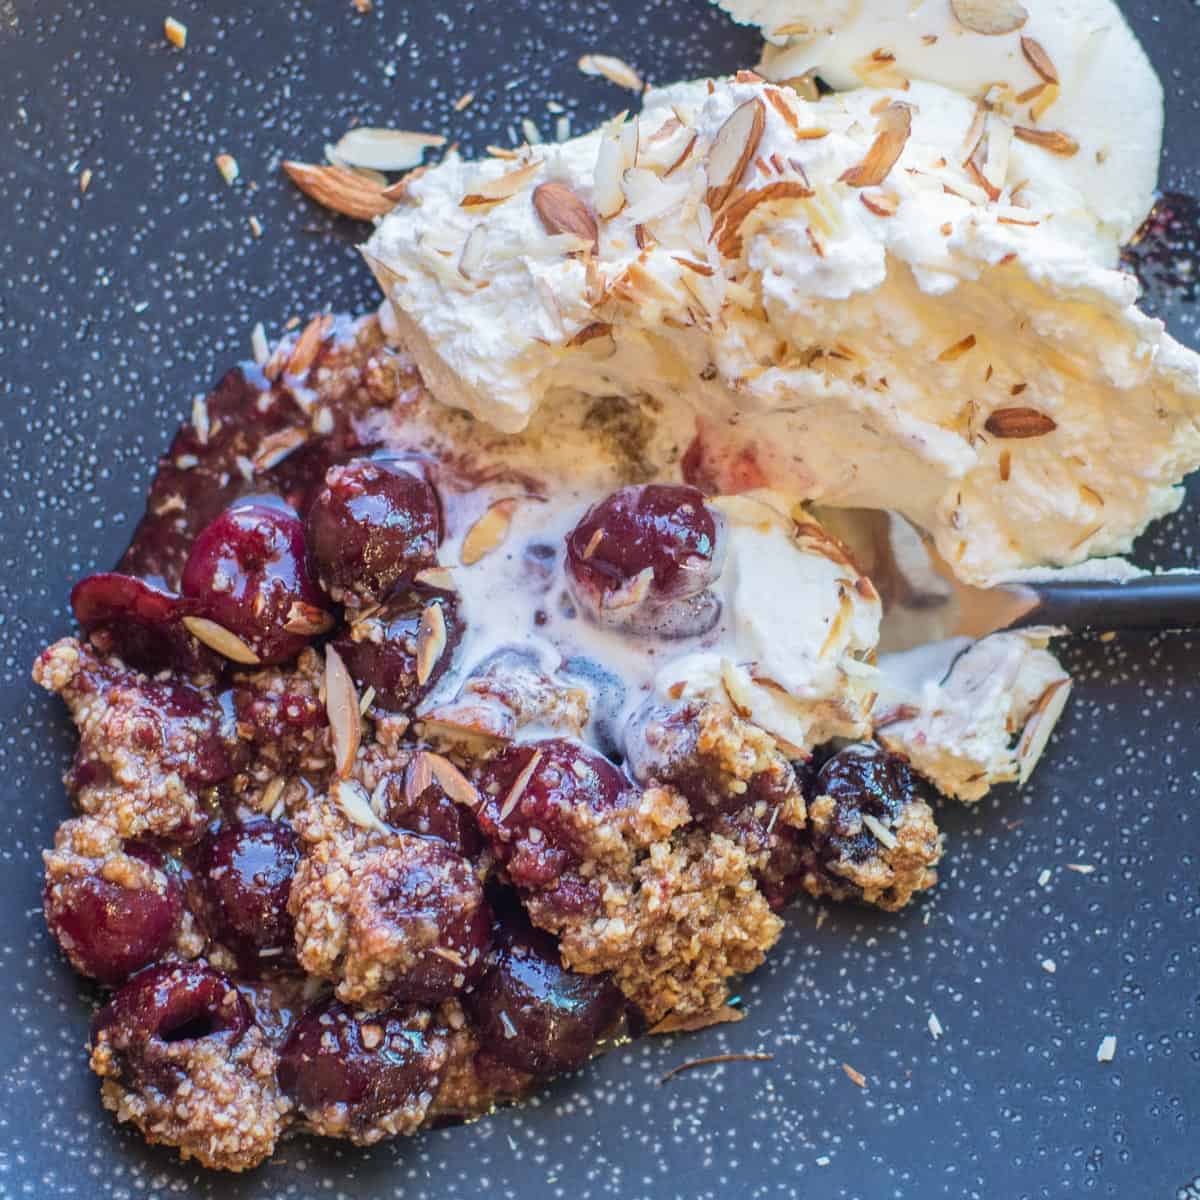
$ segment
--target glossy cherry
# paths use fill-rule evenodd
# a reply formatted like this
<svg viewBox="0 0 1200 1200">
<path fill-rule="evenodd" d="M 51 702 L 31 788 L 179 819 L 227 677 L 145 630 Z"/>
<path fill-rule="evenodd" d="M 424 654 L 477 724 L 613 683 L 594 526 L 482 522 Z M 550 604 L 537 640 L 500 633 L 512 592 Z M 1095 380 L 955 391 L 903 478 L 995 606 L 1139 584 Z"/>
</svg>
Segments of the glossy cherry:
<svg viewBox="0 0 1200 1200">
<path fill-rule="evenodd" d="M 587 613 L 599 623 L 665 637 L 692 636 L 706 631 L 719 619 L 720 602 L 709 590 L 723 567 L 725 542 L 723 517 L 706 503 L 702 492 L 686 485 L 650 484 L 621 488 L 590 509 L 567 537 L 567 568 L 574 596 Z"/>
<path fill-rule="evenodd" d="M 434 688 L 450 666 L 464 630 L 455 594 L 419 586 L 397 593 L 381 610 L 340 634 L 333 642 L 360 689 L 374 688 L 378 707 L 396 712 L 411 710 Z M 419 676 L 419 655 L 424 637 L 429 639 L 429 667 L 423 679 Z M 428 628 L 422 633 L 423 616 Z"/>
<path fill-rule="evenodd" d="M 171 948 L 183 910 L 183 888 L 176 870 L 169 867 L 164 853 L 146 843 L 130 842 L 121 847 L 126 855 L 147 867 L 144 876 L 131 887 L 104 877 L 99 871 L 47 885 L 44 894 L 44 909 L 48 927 L 77 971 L 104 984 L 116 985 L 138 970 L 158 960 Z"/>
<path fill-rule="evenodd" d="M 508 922 L 498 936 L 486 976 L 464 1002 L 478 1030 L 482 1052 L 517 1070 L 545 1077 L 578 1068 L 595 1052 L 599 1039 L 615 1024 L 625 1005 L 623 996 L 607 975 L 584 975 L 564 968 L 553 937 L 524 923 Z"/>
<path fill-rule="evenodd" d="M 365 1130 L 389 1114 L 415 1105 L 422 1094 L 435 1095 L 440 1081 L 444 1055 L 438 1053 L 430 1036 L 428 1016 L 417 1010 L 395 1008 L 379 1012 L 364 1012 L 330 999 L 307 1011 L 294 1025 L 280 1051 L 277 1075 L 282 1091 L 313 1119 L 334 1106 L 343 1108 L 351 1132 Z"/>
<path fill-rule="evenodd" d="M 251 648 L 263 663 L 280 663 L 294 656 L 314 637 L 333 623 L 324 607 L 327 602 L 308 575 L 303 524 L 287 506 L 253 502 L 232 505 L 201 531 L 193 544 L 182 575 L 182 595 L 197 602 L 199 613 L 235 634 Z"/>
<path fill-rule="evenodd" d="M 294 924 L 287 908 L 292 879 L 300 857 L 299 837 L 288 823 L 258 818 L 249 821 L 225 825 L 208 834 L 189 855 L 200 918 L 209 935 L 236 955 L 243 969 L 251 972 L 289 965 L 294 961 Z"/>
<path fill-rule="evenodd" d="M 441 518 L 437 495 L 418 465 L 395 459 L 359 459 L 330 469 L 307 514 L 306 532 L 311 563 L 316 577 L 338 600 L 378 602 L 419 570 L 435 565 L 441 533 Z"/>
</svg>

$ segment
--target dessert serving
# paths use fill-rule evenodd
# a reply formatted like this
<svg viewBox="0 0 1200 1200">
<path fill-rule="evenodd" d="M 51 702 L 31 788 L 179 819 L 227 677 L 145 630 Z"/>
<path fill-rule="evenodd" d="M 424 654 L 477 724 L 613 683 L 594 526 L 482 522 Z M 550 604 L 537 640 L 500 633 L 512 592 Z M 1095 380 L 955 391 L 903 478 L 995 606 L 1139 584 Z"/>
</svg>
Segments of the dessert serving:
<svg viewBox="0 0 1200 1200">
<path fill-rule="evenodd" d="M 763 62 L 737 76 L 647 89 L 641 106 L 583 137 L 443 160 L 388 186 L 358 162 L 290 166 L 304 189 L 352 216 L 377 218 L 362 254 L 385 294 L 377 314 L 315 317 L 229 372 L 194 408 L 158 465 L 140 524 L 118 566 L 79 581 L 70 598 L 81 631 L 40 654 L 33 678 L 65 701 L 80 737 L 67 785 L 77 808 L 46 853 L 45 920 L 74 969 L 106 990 L 91 1027 L 91 1061 L 105 1106 L 155 1141 L 213 1168 L 248 1170 L 295 1132 L 373 1143 L 515 1100 L 625 1038 L 737 1020 L 736 981 L 763 962 L 798 894 L 900 910 L 933 886 L 944 847 L 934 810 L 941 797 L 971 802 L 1034 771 L 1071 690 L 1045 627 L 953 639 L 936 613 L 958 589 L 1038 577 L 1131 578 L 1122 555 L 1150 521 L 1179 505 L 1181 479 L 1200 462 L 1200 361 L 1135 307 L 1136 285 L 1116 259 L 1153 204 L 1163 108 L 1157 79 L 1113 4 L 932 0 L 909 5 L 727 2 L 721 6 L 765 31 Z M 1127 84 L 1115 104 L 1096 101 L 1115 69 Z"/>
</svg>

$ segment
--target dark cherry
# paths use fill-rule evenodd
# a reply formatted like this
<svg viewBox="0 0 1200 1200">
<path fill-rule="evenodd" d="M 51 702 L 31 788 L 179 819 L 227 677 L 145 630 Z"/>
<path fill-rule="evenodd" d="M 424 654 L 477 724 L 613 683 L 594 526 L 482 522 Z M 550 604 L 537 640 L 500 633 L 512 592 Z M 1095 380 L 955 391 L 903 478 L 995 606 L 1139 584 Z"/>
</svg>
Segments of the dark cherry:
<svg viewBox="0 0 1200 1200">
<path fill-rule="evenodd" d="M 450 666 L 463 633 L 457 598 L 453 593 L 418 586 L 399 593 L 387 602 L 382 609 L 339 635 L 334 644 L 360 689 L 374 688 L 378 707 L 393 711 L 411 711 L 434 687 Z M 424 681 L 419 681 L 417 655 L 422 614 L 431 606 L 439 608 L 445 636 L 444 646 Z"/>
<path fill-rule="evenodd" d="M 567 568 L 576 600 L 595 621 L 637 632 L 667 637 L 693 636 L 713 627 L 720 614 L 720 601 L 708 590 L 722 571 L 725 543 L 723 517 L 705 503 L 703 493 L 687 485 L 650 484 L 621 488 L 590 509 L 567 537 Z"/>
<path fill-rule="evenodd" d="M 482 974 L 492 934 L 492 914 L 472 865 L 440 841 L 412 838 L 413 850 L 400 855 L 374 881 L 374 898 L 387 932 L 413 947 L 415 954 L 401 977 L 391 981 L 388 990 L 398 1000 L 429 1005 L 453 996 L 475 983 Z"/>
<path fill-rule="evenodd" d="M 330 469 L 308 512 L 306 530 L 313 572 L 337 599 L 351 594 L 367 601 L 381 601 L 399 584 L 410 579 L 417 571 L 435 564 L 441 533 L 441 518 L 437 495 L 417 465 L 398 460 L 360 459 Z"/>
<path fill-rule="evenodd" d="M 613 764 L 588 747 L 566 739 L 549 739 L 510 747 L 486 764 L 480 783 L 483 802 L 478 813 L 480 826 L 495 854 L 518 889 L 542 889 L 589 857 L 589 832 L 595 822 L 637 802 L 637 792 L 627 777 Z"/>
<path fill-rule="evenodd" d="M 828 795 L 835 801 L 837 814 L 830 835 L 814 846 L 821 860 L 842 858 L 860 863 L 878 853 L 878 841 L 870 831 L 862 826 L 861 815 L 868 814 L 886 823 L 896 820 L 907 805 L 917 799 L 914 775 L 905 760 L 874 744 L 856 744 L 841 750 L 826 761 L 810 785 L 814 796 Z"/>
<path fill-rule="evenodd" d="M 294 924 L 287 908 L 292 879 L 300 857 L 299 837 L 288 823 L 257 818 L 244 823 L 229 824 L 212 831 L 189 855 L 200 918 L 208 934 L 235 954 L 242 968 L 251 971 L 289 965 L 294 961 Z"/>
<path fill-rule="evenodd" d="M 351 1130 L 365 1130 L 390 1113 L 415 1105 L 422 1093 L 435 1094 L 440 1083 L 443 1058 L 431 1043 L 428 1015 L 416 1010 L 397 1008 L 375 1013 L 357 1010 L 331 999 L 307 1011 L 294 1025 L 280 1051 L 277 1079 L 284 1093 L 313 1118 L 332 1106 L 344 1106 Z"/>
<path fill-rule="evenodd" d="M 488 970 L 479 986 L 463 1000 L 476 1025 L 483 1053 L 514 1069 L 545 1077 L 578 1068 L 594 1053 L 599 1039 L 616 1023 L 625 1005 L 623 996 L 607 975 L 584 975 L 564 968 L 553 937 L 524 923 L 507 923 L 498 935 Z"/>
<path fill-rule="evenodd" d="M 469 861 L 478 858 L 484 842 L 472 809 L 452 800 L 434 779 L 416 793 L 409 782 L 415 768 L 410 766 L 403 777 L 396 775 L 389 777 L 389 785 L 385 794 L 385 820 L 394 827 L 443 841 Z"/>
<path fill-rule="evenodd" d="M 309 577 L 304 542 L 304 525 L 286 506 L 254 502 L 232 505 L 201 531 L 193 544 L 182 575 L 182 595 L 196 601 L 200 614 L 236 634 L 266 663 L 279 663 L 295 656 L 313 636 L 324 631 L 333 622 L 323 607 L 327 602 Z"/>
<path fill-rule="evenodd" d="M 138 970 L 158 960 L 171 948 L 183 910 L 183 886 L 161 850 L 144 843 L 130 842 L 123 846 L 124 853 L 160 873 L 157 885 L 126 887 L 97 873 L 62 881 L 44 891 L 44 909 L 48 926 L 77 971 L 104 984 L 117 985 Z"/>
<path fill-rule="evenodd" d="M 77 583 L 71 592 L 71 603 L 77 621 L 102 653 L 114 655 L 127 665 L 151 675 L 169 669 L 184 673 L 215 672 L 222 667 L 222 659 L 190 635 L 181 619 L 193 611 L 193 606 L 171 591 L 134 576 L 110 572 L 92 575 Z"/>
<path fill-rule="evenodd" d="M 152 965 L 131 978 L 92 1019 L 92 1045 L 103 1037 L 119 1060 L 122 1079 L 131 1086 L 149 1084 L 170 1091 L 186 1078 L 186 1052 L 189 1043 L 211 1038 L 233 1047 L 255 1023 L 250 1005 L 227 977 L 201 962 Z"/>
</svg>

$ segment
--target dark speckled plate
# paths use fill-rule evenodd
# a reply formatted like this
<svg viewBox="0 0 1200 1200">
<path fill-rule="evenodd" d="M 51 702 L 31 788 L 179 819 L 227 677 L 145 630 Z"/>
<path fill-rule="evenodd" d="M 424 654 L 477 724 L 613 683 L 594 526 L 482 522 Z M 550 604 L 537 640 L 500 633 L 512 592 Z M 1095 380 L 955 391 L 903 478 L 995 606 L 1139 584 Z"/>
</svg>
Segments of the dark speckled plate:
<svg viewBox="0 0 1200 1200">
<path fill-rule="evenodd" d="M 272 1164 L 243 1179 L 206 1176 L 112 1125 L 83 1055 L 89 999 L 50 944 L 40 920 L 40 851 L 69 809 L 59 781 L 74 741 L 61 708 L 28 682 L 34 653 L 71 627 L 66 598 L 72 580 L 117 558 L 139 511 L 151 464 L 196 392 L 247 350 L 249 328 L 328 308 L 365 310 L 374 290 L 350 244 L 361 229 L 317 211 L 279 178 L 281 157 L 315 158 L 351 121 L 449 130 L 474 152 L 528 115 L 550 132 L 546 101 L 561 101 L 581 129 L 630 97 L 576 72 L 574 59 L 588 48 L 623 55 L 657 81 L 751 64 L 758 40 L 695 0 L 439 0 L 431 6 L 380 0 L 365 18 L 346 0 L 257 4 L 226 0 L 0 0 L 0 448 L 0 675 L 3 896 L 0 943 L 0 1196 L 117 1198 L 500 1197 L 786 1197 L 1110 1197 L 1174 1200 L 1200 1172 L 1200 639 L 1079 640 L 1064 651 L 1081 684 L 1033 785 L 944 813 L 950 856 L 933 899 L 895 917 L 799 906 L 769 965 L 744 984 L 746 1021 L 689 1037 L 644 1041 L 614 1054 L 520 1109 L 360 1154 L 301 1139 L 284 1145 Z M 1147 0 L 1131 13 L 1167 84 L 1170 125 L 1164 184 L 1195 192 L 1198 14 L 1190 0 Z M 1197 503 L 1145 538 L 1143 563 L 1195 563 Z M 656 1082 L 670 1066 L 701 1054 L 770 1051 L 773 1061 L 723 1065 Z M 160 32 L 168 11 L 190 26 L 186 52 L 170 50 Z M 238 156 L 243 181 L 228 189 L 212 164 L 222 150 Z M 1118 1038 L 1114 1062 L 1098 1065 L 1095 1049 L 1107 1033 Z M 1189 313 L 1166 306 L 1176 331 L 1195 340 Z M 478 98 L 462 116 L 451 103 L 469 88 Z M 862 1091 L 840 1069 L 845 1061 L 869 1078 Z"/>
</svg>

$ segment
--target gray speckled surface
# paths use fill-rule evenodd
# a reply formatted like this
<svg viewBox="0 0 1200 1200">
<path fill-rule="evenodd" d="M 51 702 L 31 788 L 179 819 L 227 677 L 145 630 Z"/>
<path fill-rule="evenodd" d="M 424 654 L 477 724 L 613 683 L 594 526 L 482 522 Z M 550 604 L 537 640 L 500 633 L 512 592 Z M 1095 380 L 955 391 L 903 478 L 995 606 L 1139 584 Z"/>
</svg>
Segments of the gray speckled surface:
<svg viewBox="0 0 1200 1200">
<path fill-rule="evenodd" d="M 578 76 L 573 61 L 586 48 L 622 54 L 656 80 L 749 64 L 756 41 L 694 0 L 442 2 L 431 8 L 378 0 L 373 16 L 357 16 L 348 0 L 250 5 L 230 0 L 90 4 L 0 0 L 0 193 L 7 216 L 0 256 L 0 760 L 3 793 L 0 1072 L 0 1197 L 256 1197 L 734 1197 L 1175 1197 L 1200 1171 L 1200 903 L 1198 638 L 1077 642 L 1065 651 L 1082 684 L 1034 784 L 971 809 L 945 811 L 950 857 L 934 899 L 897 918 L 834 909 L 817 929 L 815 907 L 798 905 L 772 962 L 742 988 L 749 1016 L 741 1025 L 631 1046 L 554 1087 L 535 1104 L 364 1154 L 293 1141 L 265 1168 L 242 1180 L 207 1178 L 111 1125 L 84 1062 L 88 998 L 50 946 L 39 917 L 39 851 L 68 809 L 58 781 L 72 742 L 63 712 L 27 681 L 35 651 L 68 628 L 67 589 L 77 577 L 118 557 L 139 509 L 151 462 L 197 391 L 246 349 L 251 324 L 370 303 L 372 289 L 349 244 L 356 227 L 321 214 L 279 180 L 282 156 L 315 157 L 351 120 L 446 129 L 476 150 L 526 114 L 551 131 L 545 100 L 562 100 L 582 125 L 627 103 L 625 93 Z M 1136 5 L 1132 13 L 1168 83 L 1171 124 L 1165 183 L 1195 191 L 1197 87 L 1193 68 L 1200 14 L 1185 0 Z M 1198 511 L 1194 503 L 1145 541 L 1143 562 L 1194 562 Z M 655 1084 L 668 1066 L 706 1053 L 762 1049 L 774 1061 L 716 1067 Z M 159 32 L 168 10 L 190 25 L 187 50 L 171 51 Z M 223 150 L 239 158 L 243 181 L 227 189 L 211 162 Z M 1118 1037 L 1115 1061 L 1099 1066 L 1095 1048 L 1106 1033 Z M 862 1092 L 841 1073 L 843 1061 L 869 1076 Z M 461 117 L 450 104 L 469 88 L 479 97 Z M 1192 338 L 1191 313 L 1171 312 L 1175 329 Z M 252 212 L 266 228 L 256 241 L 246 226 Z M 77 187 L 84 166 L 95 173 L 86 196 Z M 933 1012 L 945 1030 L 935 1042 L 926 1023 Z"/>
</svg>

